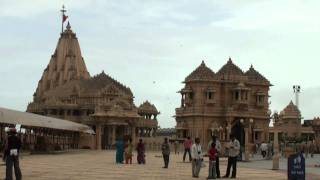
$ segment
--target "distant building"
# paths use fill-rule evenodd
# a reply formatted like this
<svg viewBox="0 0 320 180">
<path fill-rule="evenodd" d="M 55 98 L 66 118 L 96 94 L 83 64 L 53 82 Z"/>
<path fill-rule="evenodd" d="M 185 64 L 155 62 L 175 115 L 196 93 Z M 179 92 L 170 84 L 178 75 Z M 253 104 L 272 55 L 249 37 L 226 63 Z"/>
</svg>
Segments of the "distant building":
<svg viewBox="0 0 320 180">
<path fill-rule="evenodd" d="M 160 136 L 165 137 L 175 137 L 176 135 L 176 129 L 174 128 L 161 128 L 157 130 L 156 135 L 158 137 L 162 137 Z"/>
<path fill-rule="evenodd" d="M 269 139 L 269 132 L 268 132 L 270 120 L 269 101 L 268 103 L 270 82 L 262 75 L 251 66 L 246 72 L 243 71 L 231 61 L 230 57 L 228 61 L 217 73 L 214 72 L 202 62 L 192 73 L 185 78 L 184 82 L 184 86 L 179 92 L 181 95 L 181 105 L 176 110 L 175 118 L 177 124 L 176 128 L 178 137 L 183 138 L 189 136 L 193 138 L 200 137 L 202 143 L 207 143 L 211 135 L 215 134 L 223 141 L 229 140 L 229 136 L 232 132 L 240 140 L 242 147 L 246 143 L 251 144 L 264 141 Z"/>
<path fill-rule="evenodd" d="M 306 121 L 305 120 L 306 124 L 304 125 L 301 124 L 301 119 L 302 119 L 300 111 L 296 105 L 291 101 L 290 102 L 279 114 L 275 113 L 273 116 L 275 121 L 274 123 L 274 127 L 270 127 L 270 133 L 273 137 L 273 134 L 275 129 L 279 131 L 279 133 L 278 137 L 282 140 L 289 140 L 298 139 L 309 140 L 314 139 L 314 135 L 313 124 Z"/>
<path fill-rule="evenodd" d="M 148 137 L 153 136 L 156 131 L 158 126 L 157 117 L 159 113 L 155 106 L 147 101 L 142 104 L 138 107 L 135 106 L 133 93 L 130 89 L 103 72 L 92 77 L 87 70 L 76 35 L 71 29 L 69 22 L 65 30 L 60 37 L 56 49 L 42 75 L 35 93 L 33 101 L 27 106 L 27 112 L 60 118 L 89 125 L 95 130 L 97 136 L 84 137 L 80 137 L 80 141 L 81 145 L 99 149 L 108 147 L 116 142 L 116 138 L 131 137 L 134 141 L 138 137 Z"/>
</svg>

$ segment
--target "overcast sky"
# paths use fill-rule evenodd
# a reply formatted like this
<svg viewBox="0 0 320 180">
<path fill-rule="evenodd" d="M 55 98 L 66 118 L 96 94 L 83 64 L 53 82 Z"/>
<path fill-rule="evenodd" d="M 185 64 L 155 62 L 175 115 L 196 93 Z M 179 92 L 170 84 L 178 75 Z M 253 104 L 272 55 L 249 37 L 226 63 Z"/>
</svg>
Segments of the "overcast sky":
<svg viewBox="0 0 320 180">
<path fill-rule="evenodd" d="M 320 83 L 319 79 L 320 57 L 320 0 L 314 0 L 211 0 L 128 0 L 124 1 L 114 0 L 89 1 L 85 0 L 78 1 L 8 0 L 0 0 L 0 106 L 25 111 L 28 103 L 32 101 L 32 97 L 42 73 L 55 49 L 61 29 L 61 19 L 59 11 L 63 3 L 67 8 L 67 13 L 72 28 L 77 34 L 85 61 L 89 72 L 93 75 L 104 71 L 125 85 L 130 87 L 135 96 L 135 105 L 140 105 L 144 100 L 148 100 L 155 104 L 160 112 L 159 121 L 161 127 L 175 127 L 175 121 L 173 117 L 175 110 L 180 104 L 180 95 L 176 92 L 183 87 L 182 81 L 190 73 L 204 60 L 215 73 L 225 64 L 230 56 L 235 64 L 245 71 L 249 69 L 251 64 L 273 84 L 270 92 L 271 110 L 282 110 L 294 97 L 292 85 L 297 84 L 301 85 L 300 108 L 305 119 L 310 119 L 316 116 L 320 116 Z"/>
</svg>

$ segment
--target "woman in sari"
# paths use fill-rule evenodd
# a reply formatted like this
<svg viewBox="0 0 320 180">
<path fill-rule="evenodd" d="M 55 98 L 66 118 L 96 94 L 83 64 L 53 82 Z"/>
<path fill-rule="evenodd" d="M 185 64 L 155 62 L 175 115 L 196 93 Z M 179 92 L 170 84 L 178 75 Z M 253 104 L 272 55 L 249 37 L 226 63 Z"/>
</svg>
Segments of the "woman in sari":
<svg viewBox="0 0 320 180">
<path fill-rule="evenodd" d="M 145 147 L 143 141 L 142 143 L 142 139 L 139 139 L 139 143 L 137 144 L 137 148 L 136 148 L 138 156 L 137 154 L 137 157 L 138 164 L 145 164 Z"/>
<path fill-rule="evenodd" d="M 126 144 L 125 151 L 125 161 L 127 165 L 129 163 L 132 164 L 133 148 L 132 139 L 130 138 L 128 143 Z"/>
<path fill-rule="evenodd" d="M 116 161 L 117 165 L 118 163 L 123 164 L 124 158 L 124 144 L 122 140 L 120 139 L 116 141 Z"/>
</svg>

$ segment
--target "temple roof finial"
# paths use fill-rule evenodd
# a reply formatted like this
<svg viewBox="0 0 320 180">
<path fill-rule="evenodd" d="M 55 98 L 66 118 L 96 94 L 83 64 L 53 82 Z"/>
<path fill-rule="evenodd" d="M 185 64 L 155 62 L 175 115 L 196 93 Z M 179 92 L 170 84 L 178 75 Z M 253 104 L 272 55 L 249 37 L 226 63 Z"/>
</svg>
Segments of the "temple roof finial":
<svg viewBox="0 0 320 180">
<path fill-rule="evenodd" d="M 201 65 L 205 65 L 205 63 L 203 59 Z"/>
<path fill-rule="evenodd" d="M 71 29 L 71 24 L 70 26 L 69 20 L 66 27 L 68 31 L 69 30 Z"/>
<path fill-rule="evenodd" d="M 232 64 L 232 60 L 230 56 L 229 57 L 228 62 L 231 62 Z"/>
</svg>

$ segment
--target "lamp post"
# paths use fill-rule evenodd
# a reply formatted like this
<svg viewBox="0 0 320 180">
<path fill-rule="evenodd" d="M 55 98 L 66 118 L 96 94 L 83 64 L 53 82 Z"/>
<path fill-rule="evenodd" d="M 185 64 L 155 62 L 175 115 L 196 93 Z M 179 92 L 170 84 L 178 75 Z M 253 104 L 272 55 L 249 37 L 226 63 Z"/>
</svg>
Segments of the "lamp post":
<svg viewBox="0 0 320 180">
<path fill-rule="evenodd" d="M 222 126 L 219 126 L 219 130 L 218 128 L 219 132 L 219 138 L 221 142 L 222 136 L 222 130 L 223 130 Z"/>
<path fill-rule="evenodd" d="M 279 170 L 279 159 L 280 159 L 279 155 L 279 151 L 278 136 L 278 132 L 280 132 L 276 129 L 275 128 L 274 135 L 274 139 L 273 143 L 274 142 L 273 146 L 274 150 L 273 161 L 273 165 L 272 170 Z"/>
<path fill-rule="evenodd" d="M 244 127 L 245 131 L 245 161 L 249 161 L 249 154 L 250 156 L 249 150 L 250 152 L 249 147 L 249 130 L 251 125 L 254 121 L 251 117 L 246 125 L 245 123 L 245 129 Z"/>
</svg>

